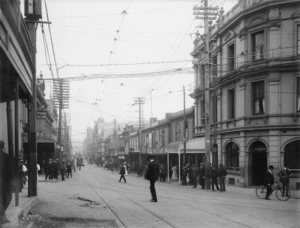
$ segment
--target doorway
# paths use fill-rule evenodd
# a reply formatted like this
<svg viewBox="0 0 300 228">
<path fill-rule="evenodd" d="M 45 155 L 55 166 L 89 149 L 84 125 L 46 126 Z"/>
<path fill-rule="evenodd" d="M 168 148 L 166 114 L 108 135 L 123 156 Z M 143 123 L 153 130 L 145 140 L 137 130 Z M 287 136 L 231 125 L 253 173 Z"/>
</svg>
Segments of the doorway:
<svg viewBox="0 0 300 228">
<path fill-rule="evenodd" d="M 267 168 L 267 149 L 264 143 L 260 141 L 256 141 L 251 145 L 252 159 L 252 185 L 254 185 L 255 186 L 264 184 L 265 172 L 266 174 Z"/>
</svg>

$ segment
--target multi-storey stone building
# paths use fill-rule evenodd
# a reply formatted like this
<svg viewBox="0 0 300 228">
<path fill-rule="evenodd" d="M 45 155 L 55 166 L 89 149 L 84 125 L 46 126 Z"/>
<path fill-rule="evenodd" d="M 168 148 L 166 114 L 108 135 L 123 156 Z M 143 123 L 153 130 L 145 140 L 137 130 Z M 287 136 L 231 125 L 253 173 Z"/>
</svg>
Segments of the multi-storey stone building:
<svg viewBox="0 0 300 228">
<path fill-rule="evenodd" d="M 195 136 L 204 137 L 205 126 L 201 119 L 205 113 L 204 96 L 205 87 L 204 82 L 207 77 L 210 81 L 210 105 L 211 152 L 212 161 L 225 164 L 228 170 L 227 181 L 231 184 L 242 186 L 249 186 L 262 184 L 268 165 L 274 165 L 275 172 L 287 165 L 292 169 L 291 182 L 292 187 L 299 187 L 300 155 L 300 21 L 300 2 L 296 0 L 240 0 L 226 15 L 221 14 L 215 24 L 210 26 L 209 30 L 210 74 L 205 71 L 202 55 L 205 45 L 200 35 L 195 40 L 192 56 L 199 61 L 195 61 L 195 90 L 191 95 L 195 100 Z"/>
</svg>

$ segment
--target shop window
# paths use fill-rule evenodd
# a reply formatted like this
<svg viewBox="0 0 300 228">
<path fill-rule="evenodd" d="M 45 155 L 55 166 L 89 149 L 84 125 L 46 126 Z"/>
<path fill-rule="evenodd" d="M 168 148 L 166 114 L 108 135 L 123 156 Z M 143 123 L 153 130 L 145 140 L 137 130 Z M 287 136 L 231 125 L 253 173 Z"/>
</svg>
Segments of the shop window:
<svg viewBox="0 0 300 228">
<path fill-rule="evenodd" d="M 298 77 L 297 80 L 296 84 L 297 82 L 297 90 L 296 88 L 297 92 L 297 94 L 296 97 L 297 95 L 296 100 L 296 108 L 297 112 L 300 112 L 300 77 Z"/>
<path fill-rule="evenodd" d="M 235 44 L 232 44 L 228 46 L 228 71 L 230 72 L 234 70 L 235 68 Z"/>
<path fill-rule="evenodd" d="M 264 58 L 264 51 L 265 35 L 264 31 L 262 31 L 252 34 L 252 46 L 253 60 L 259 60 Z"/>
<path fill-rule="evenodd" d="M 228 119 L 234 119 L 235 117 L 235 89 L 232 89 L 228 90 Z"/>
<path fill-rule="evenodd" d="M 233 142 L 231 142 L 227 144 L 226 149 L 226 165 L 228 168 L 233 167 L 239 167 L 239 149 L 237 144 Z"/>
<path fill-rule="evenodd" d="M 252 99 L 253 114 L 255 115 L 260 114 L 264 114 L 265 112 L 265 90 L 264 81 L 258 81 L 260 82 L 256 82 L 252 83 L 252 95 L 253 101 Z"/>
</svg>

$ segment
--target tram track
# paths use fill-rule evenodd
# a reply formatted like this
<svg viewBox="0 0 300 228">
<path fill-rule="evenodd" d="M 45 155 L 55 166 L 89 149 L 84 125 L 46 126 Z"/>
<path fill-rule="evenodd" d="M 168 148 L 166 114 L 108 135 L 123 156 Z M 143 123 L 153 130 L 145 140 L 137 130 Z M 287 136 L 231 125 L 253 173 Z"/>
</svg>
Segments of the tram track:
<svg viewBox="0 0 300 228">
<path fill-rule="evenodd" d="M 102 200 L 105 205 L 113 215 L 118 222 L 119 227 L 123 228 L 127 228 L 126 224 L 122 220 L 118 215 L 117 213 L 109 204 L 95 189 L 89 182 L 87 179 L 86 174 L 84 171 L 84 177 L 86 181 L 86 182 L 96 195 Z M 171 222 L 165 219 L 161 216 L 152 211 L 145 207 L 141 205 L 135 201 L 129 198 L 118 192 L 114 192 L 116 193 L 127 200 L 141 208 L 164 223 L 169 225 L 171 227 L 176 228 L 180 228 Z M 100 182 L 98 178 L 94 176 L 97 181 Z"/>
</svg>

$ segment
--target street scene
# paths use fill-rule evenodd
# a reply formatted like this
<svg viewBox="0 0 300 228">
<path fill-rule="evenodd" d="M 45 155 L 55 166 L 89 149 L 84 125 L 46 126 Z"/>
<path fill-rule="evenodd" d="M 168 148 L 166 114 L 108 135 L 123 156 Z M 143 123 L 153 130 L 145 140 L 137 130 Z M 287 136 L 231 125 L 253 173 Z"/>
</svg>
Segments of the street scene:
<svg viewBox="0 0 300 228">
<path fill-rule="evenodd" d="M 0 228 L 95 227 L 279 227 L 299 228 L 300 188 L 300 0 L 54 0 L 0 0 Z"/>
<path fill-rule="evenodd" d="M 31 210 L 31 214 L 25 219 L 22 227 L 28 227 L 28 223 L 33 227 L 46 227 L 45 223 L 51 227 L 160 227 L 299 227 L 299 205 L 296 199 L 283 202 L 276 199 L 275 195 L 271 196 L 272 202 L 256 198 L 255 189 L 243 189 L 228 186 L 226 192 L 206 190 L 198 186 L 194 189 L 192 185 L 183 186 L 175 182 L 156 182 L 156 188 L 158 203 L 150 202 L 151 196 L 149 188 L 149 181 L 132 173 L 126 176 L 127 182 L 119 182 L 119 171 L 112 171 L 92 165 L 84 166 L 81 171 L 76 171 L 73 176 L 65 181 L 44 181 L 43 176 L 39 176 L 39 203 Z"/>
</svg>

